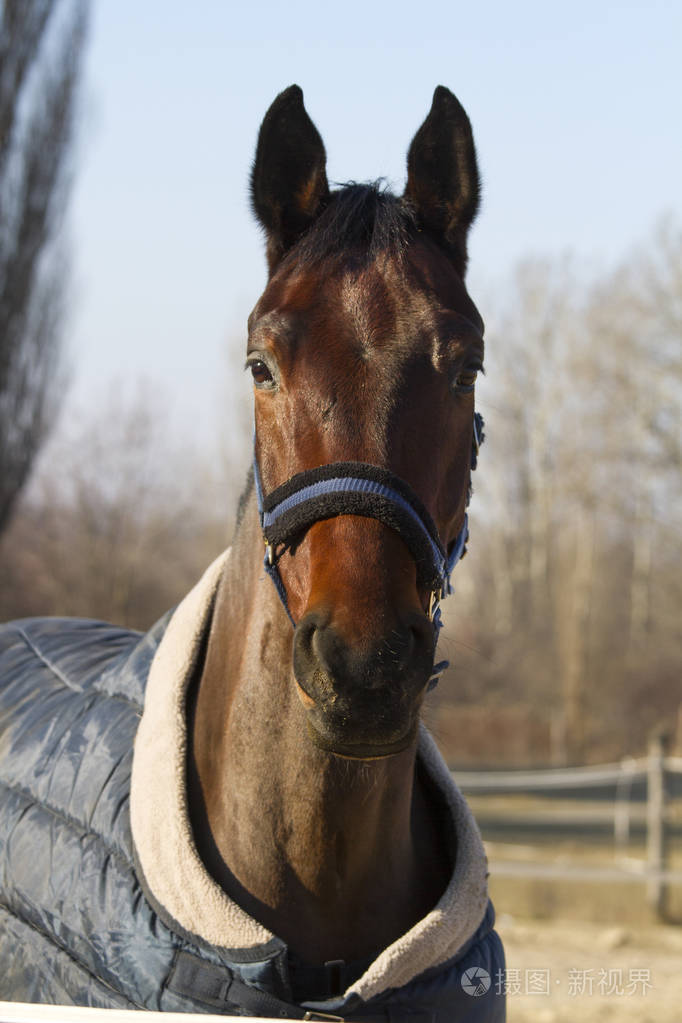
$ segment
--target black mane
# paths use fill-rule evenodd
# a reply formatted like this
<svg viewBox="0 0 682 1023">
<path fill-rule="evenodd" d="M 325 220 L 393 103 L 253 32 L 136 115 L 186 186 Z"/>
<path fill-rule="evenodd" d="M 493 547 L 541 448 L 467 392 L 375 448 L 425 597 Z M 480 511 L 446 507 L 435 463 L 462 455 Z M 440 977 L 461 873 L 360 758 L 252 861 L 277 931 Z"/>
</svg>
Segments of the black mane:
<svg viewBox="0 0 682 1023">
<path fill-rule="evenodd" d="M 392 194 L 379 181 L 365 184 L 350 183 L 331 193 L 326 207 L 291 251 L 297 261 L 314 264 L 351 255 L 365 264 L 382 255 L 400 256 L 417 231 L 415 216 L 409 202 Z"/>
</svg>

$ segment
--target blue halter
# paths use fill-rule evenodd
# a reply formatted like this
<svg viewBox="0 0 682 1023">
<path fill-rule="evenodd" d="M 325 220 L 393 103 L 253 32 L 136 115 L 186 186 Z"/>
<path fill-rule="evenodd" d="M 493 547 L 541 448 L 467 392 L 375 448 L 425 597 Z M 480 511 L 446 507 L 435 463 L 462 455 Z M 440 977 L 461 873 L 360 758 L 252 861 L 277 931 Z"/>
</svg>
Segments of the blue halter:
<svg viewBox="0 0 682 1023">
<path fill-rule="evenodd" d="M 442 625 L 440 600 L 452 591 L 451 574 L 458 561 L 464 556 L 469 535 L 467 514 L 460 531 L 449 551 L 445 550 L 430 514 L 406 482 L 382 467 L 360 462 L 332 463 L 299 473 L 267 495 L 263 494 L 258 462 L 254 451 L 254 475 L 261 526 L 265 543 L 264 567 L 271 579 L 292 625 L 297 627 L 289 609 L 286 590 L 277 565 L 282 554 L 316 521 L 349 514 L 375 518 L 399 533 L 416 561 L 418 585 L 430 590 L 429 615 L 434 626 L 436 642 Z M 480 445 L 484 438 L 482 417 L 477 411 L 474 415 L 471 468 L 475 469 Z M 433 688 L 448 665 L 447 660 L 435 664 L 428 688 Z M 469 486 L 467 506 L 471 495 Z"/>
</svg>

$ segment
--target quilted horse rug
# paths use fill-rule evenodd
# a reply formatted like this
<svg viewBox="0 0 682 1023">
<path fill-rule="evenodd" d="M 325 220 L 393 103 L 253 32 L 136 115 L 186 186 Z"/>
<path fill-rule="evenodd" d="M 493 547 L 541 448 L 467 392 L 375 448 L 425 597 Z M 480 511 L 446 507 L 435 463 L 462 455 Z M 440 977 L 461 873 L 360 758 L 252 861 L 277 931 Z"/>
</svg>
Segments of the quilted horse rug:
<svg viewBox="0 0 682 1023">
<path fill-rule="evenodd" d="M 205 869 L 195 847 L 187 811 L 185 699 L 211 619 L 215 589 L 228 552 L 218 559 L 172 615 L 168 614 L 145 635 L 89 620 L 29 619 L 3 626 L 0 636 L 0 999 L 98 1006 L 302 1018 L 334 1017 L 361 1020 L 503 1021 L 505 1003 L 498 990 L 504 958 L 487 895 L 486 860 L 477 826 L 428 732 L 422 726 L 418 757 L 439 795 L 443 821 L 458 852 L 449 885 L 435 908 L 404 936 L 386 949 L 341 994 L 317 990 L 302 1002 L 293 999 L 287 946 L 230 900 Z"/>
</svg>

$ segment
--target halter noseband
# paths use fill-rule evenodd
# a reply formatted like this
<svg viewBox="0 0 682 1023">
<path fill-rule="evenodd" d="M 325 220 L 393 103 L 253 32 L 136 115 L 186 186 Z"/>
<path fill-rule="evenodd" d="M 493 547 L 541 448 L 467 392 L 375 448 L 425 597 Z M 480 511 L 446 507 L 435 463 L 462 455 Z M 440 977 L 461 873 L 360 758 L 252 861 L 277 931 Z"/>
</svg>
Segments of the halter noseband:
<svg viewBox="0 0 682 1023">
<path fill-rule="evenodd" d="M 288 605 L 287 593 L 277 565 L 281 556 L 314 522 L 342 515 L 356 515 L 375 518 L 396 531 L 405 542 L 416 563 L 418 585 L 430 591 L 429 614 L 434 626 L 436 641 L 442 625 L 440 603 L 442 597 L 452 592 L 450 577 L 457 562 L 464 556 L 469 535 L 467 514 L 459 533 L 448 552 L 443 546 L 432 518 L 418 497 L 406 482 L 387 470 L 375 465 L 359 462 L 342 462 L 332 463 L 296 474 L 268 495 L 264 496 L 254 444 L 254 474 L 260 521 L 266 548 L 264 566 L 274 585 L 292 625 L 297 627 Z M 474 412 L 471 469 L 476 469 L 478 450 L 484 438 L 482 415 Z M 434 665 L 429 688 L 433 688 L 449 663 L 444 661 Z M 469 486 L 467 506 L 471 495 Z"/>
</svg>

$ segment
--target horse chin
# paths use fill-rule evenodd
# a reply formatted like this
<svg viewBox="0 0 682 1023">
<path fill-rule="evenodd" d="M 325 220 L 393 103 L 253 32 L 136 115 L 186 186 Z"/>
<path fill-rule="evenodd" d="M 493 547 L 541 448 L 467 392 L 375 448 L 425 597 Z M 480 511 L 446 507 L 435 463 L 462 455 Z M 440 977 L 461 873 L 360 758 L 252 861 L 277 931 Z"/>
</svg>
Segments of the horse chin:
<svg viewBox="0 0 682 1023">
<path fill-rule="evenodd" d="M 336 721 L 321 710 L 317 703 L 297 682 L 296 687 L 299 698 L 306 711 L 306 723 L 309 738 L 318 749 L 346 759 L 362 760 L 383 759 L 399 754 L 411 745 L 416 735 L 418 724 L 418 714 L 406 728 L 393 730 L 387 733 L 386 727 L 377 729 L 377 734 L 373 736 L 367 728 L 367 722 L 363 720 L 362 734 L 354 738 L 351 734 L 353 730 L 347 719 Z"/>
<path fill-rule="evenodd" d="M 322 733 L 308 716 L 307 721 L 308 734 L 315 747 L 344 759 L 368 761 L 388 758 L 396 755 L 407 749 L 412 743 L 416 733 L 416 724 L 400 739 L 389 742 L 372 742 L 350 743 L 329 734 Z"/>
<path fill-rule="evenodd" d="M 331 680 L 326 679 L 321 694 L 312 695 L 307 688 L 306 682 L 293 675 L 297 694 L 304 711 L 309 739 L 319 749 L 347 759 L 366 760 L 387 758 L 403 752 L 413 743 L 417 731 L 421 698 L 410 698 L 403 691 L 401 699 L 394 700 L 393 704 L 379 692 L 355 694 L 355 698 L 340 698 L 324 699 L 332 691 Z M 317 679 L 318 687 L 322 677 L 321 672 Z"/>
</svg>

